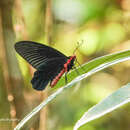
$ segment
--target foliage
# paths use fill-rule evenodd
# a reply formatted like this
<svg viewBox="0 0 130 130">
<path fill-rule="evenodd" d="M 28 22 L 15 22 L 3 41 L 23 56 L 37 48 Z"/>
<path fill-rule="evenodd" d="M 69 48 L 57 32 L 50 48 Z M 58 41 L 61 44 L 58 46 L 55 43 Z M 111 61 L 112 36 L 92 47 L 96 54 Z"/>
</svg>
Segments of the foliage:
<svg viewBox="0 0 130 130">
<path fill-rule="evenodd" d="M 52 102 L 43 109 L 24 126 L 23 129 L 32 129 L 39 130 L 37 129 L 58 130 L 72 130 L 75 123 L 79 120 L 86 110 L 92 110 L 90 108 L 104 99 L 109 95 L 110 95 L 121 87 L 130 82 L 130 61 L 121 62 L 128 59 L 129 59 L 130 41 L 129 34 L 130 36 L 130 8 L 129 0 L 60 0 L 33 0 L 29 1 L 25 0 L 0 0 L 0 8 L 1 12 L 0 19 L 0 45 L 1 49 L 0 54 L 0 102 L 1 106 L 0 113 L 0 130 L 9 130 L 14 128 L 31 110 L 34 115 L 32 109 L 39 105 L 42 101 L 46 99 L 50 101 L 50 97 L 47 95 L 54 95 L 59 92 L 59 93 L 67 87 L 68 85 L 69 89 L 56 98 L 56 100 Z M 15 42 L 21 40 L 30 40 L 40 42 L 49 46 L 51 46 L 59 50 L 68 56 L 73 55 L 74 50 L 77 46 L 77 42 L 83 41 L 83 44 L 77 49 L 76 54 L 77 59 L 81 66 L 77 67 L 78 75 L 75 69 L 68 74 L 68 83 L 66 87 L 60 87 L 65 85 L 64 76 L 61 79 L 53 89 L 48 86 L 44 92 L 38 92 L 32 89 L 30 81 L 35 70 L 31 67 L 20 57 L 15 54 L 14 46 Z M 128 104 L 108 114 L 81 127 L 80 130 L 98 130 L 96 129 L 105 130 L 129 130 L 130 126 L 130 119 L 129 112 L 130 106 Z M 72 84 L 74 87 L 69 87 Z M 42 108 L 38 107 L 39 111 Z M 119 62 L 123 63 L 117 64 Z M 83 78 L 84 80 L 80 82 Z"/>
</svg>

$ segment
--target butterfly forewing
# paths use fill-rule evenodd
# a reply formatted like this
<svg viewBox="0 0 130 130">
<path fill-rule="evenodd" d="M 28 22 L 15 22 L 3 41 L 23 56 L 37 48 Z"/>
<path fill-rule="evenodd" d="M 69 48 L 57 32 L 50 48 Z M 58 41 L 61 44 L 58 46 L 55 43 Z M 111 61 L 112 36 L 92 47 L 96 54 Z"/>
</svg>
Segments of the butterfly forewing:
<svg viewBox="0 0 130 130">
<path fill-rule="evenodd" d="M 29 41 L 20 41 L 15 44 L 15 48 L 18 53 L 26 60 L 35 68 L 39 70 L 44 69 L 46 68 L 41 66 L 45 66 L 47 65 L 49 69 L 49 66 L 48 65 L 52 62 L 56 62 L 57 66 L 58 64 L 57 65 L 58 61 L 60 64 L 64 64 L 67 60 L 68 56 L 67 58 L 66 56 L 55 49 L 42 44 L 37 43 Z M 53 69 L 55 69 L 54 67 Z"/>
</svg>

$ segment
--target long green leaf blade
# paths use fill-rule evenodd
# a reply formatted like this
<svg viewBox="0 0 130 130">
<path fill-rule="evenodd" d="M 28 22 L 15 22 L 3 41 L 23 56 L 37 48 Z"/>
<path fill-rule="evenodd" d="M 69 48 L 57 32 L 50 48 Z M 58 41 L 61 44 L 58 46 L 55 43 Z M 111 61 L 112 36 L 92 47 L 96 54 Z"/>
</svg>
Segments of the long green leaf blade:
<svg viewBox="0 0 130 130">
<path fill-rule="evenodd" d="M 121 52 L 115 53 L 108 55 L 103 56 L 95 59 L 89 62 L 82 65 L 82 66 L 77 68 L 77 70 L 80 74 L 81 75 L 86 73 L 88 75 L 87 73 L 91 73 L 90 76 L 94 71 L 94 74 L 96 70 L 96 72 L 108 67 L 109 66 L 110 66 L 114 64 L 119 63 L 123 61 L 129 60 L 130 58 L 130 50 L 125 50 L 127 51 L 123 51 Z M 76 70 L 75 70 L 71 71 L 71 72 L 67 74 L 67 79 L 68 83 L 72 81 L 73 79 L 77 77 L 77 74 Z M 54 88 L 60 87 L 65 85 L 65 76 L 63 76 L 58 82 Z"/>
<path fill-rule="evenodd" d="M 81 118 L 76 124 L 74 128 L 74 130 L 77 130 L 78 128 L 86 123 L 87 123 L 104 115 L 118 108 L 124 104 L 128 103 L 129 101 L 130 103 L 130 83 L 126 85 L 119 89 L 115 92 L 113 93 L 102 101 L 94 106 L 95 107 L 90 108 Z"/>
</svg>

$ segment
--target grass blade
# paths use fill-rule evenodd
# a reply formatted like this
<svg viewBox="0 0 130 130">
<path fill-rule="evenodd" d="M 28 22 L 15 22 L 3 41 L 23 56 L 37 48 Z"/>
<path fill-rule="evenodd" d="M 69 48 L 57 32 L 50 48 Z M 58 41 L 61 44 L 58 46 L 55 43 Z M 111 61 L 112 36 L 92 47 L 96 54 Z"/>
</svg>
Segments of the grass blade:
<svg viewBox="0 0 130 130">
<path fill-rule="evenodd" d="M 119 89 L 115 92 L 113 93 L 102 101 L 94 106 L 95 107 L 90 108 L 81 118 L 75 125 L 74 130 L 77 130 L 78 128 L 86 123 L 87 123 L 104 115 L 114 110 L 127 103 L 130 102 L 130 83 L 126 85 Z"/>
</svg>

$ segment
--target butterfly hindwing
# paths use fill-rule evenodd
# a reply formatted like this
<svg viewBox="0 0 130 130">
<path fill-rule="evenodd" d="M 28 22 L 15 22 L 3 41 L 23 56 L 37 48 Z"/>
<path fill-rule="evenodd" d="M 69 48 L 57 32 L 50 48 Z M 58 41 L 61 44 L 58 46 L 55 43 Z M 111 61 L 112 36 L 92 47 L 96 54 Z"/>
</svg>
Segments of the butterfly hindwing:
<svg viewBox="0 0 130 130">
<path fill-rule="evenodd" d="M 41 90 L 45 89 L 45 88 L 49 81 L 48 77 L 45 77 L 47 76 L 43 73 L 45 72 L 40 71 L 36 71 L 34 74 L 34 75 L 31 81 L 32 85 L 33 88 L 37 90 Z"/>
</svg>

